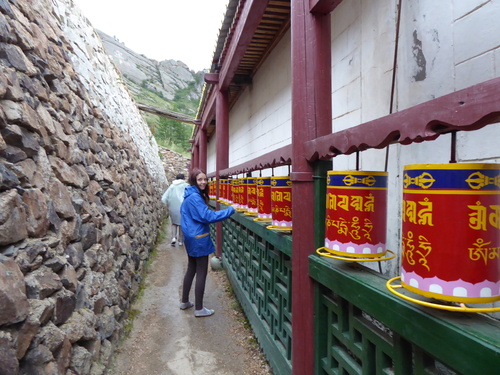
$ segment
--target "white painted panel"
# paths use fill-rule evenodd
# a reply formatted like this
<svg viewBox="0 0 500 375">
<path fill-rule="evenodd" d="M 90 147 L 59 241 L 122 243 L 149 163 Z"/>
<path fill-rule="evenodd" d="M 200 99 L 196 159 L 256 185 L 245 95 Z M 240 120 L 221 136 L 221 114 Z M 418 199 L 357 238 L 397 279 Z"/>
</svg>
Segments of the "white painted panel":
<svg viewBox="0 0 500 375">
<path fill-rule="evenodd" d="M 461 132 L 457 133 L 457 160 L 460 162 L 500 162 L 500 123 L 492 124 L 478 130 L 470 132 Z"/>
<path fill-rule="evenodd" d="M 453 35 L 451 3 L 432 0 L 420 0 L 416 1 L 404 1 L 401 16 L 401 27 L 398 54 L 397 79 L 397 98 L 395 111 L 408 108 L 454 91 Z"/>
<path fill-rule="evenodd" d="M 207 173 L 212 173 L 216 171 L 216 144 L 215 135 L 208 144 L 207 147 Z"/>
<path fill-rule="evenodd" d="M 291 143 L 291 69 L 290 58 L 291 54 L 290 41 L 290 33 L 286 34 L 280 43 L 270 55 L 254 77 L 252 84 L 242 94 L 230 113 L 229 120 L 230 166 L 238 165 Z"/>
<path fill-rule="evenodd" d="M 500 47 L 500 24 L 499 20 L 500 12 L 500 1 L 492 1 L 478 8 L 464 17 L 456 21 L 453 28 L 454 32 L 455 62 L 459 63 L 475 57 L 492 50 Z"/>
<path fill-rule="evenodd" d="M 465 16 L 482 6 L 483 6 L 492 0 L 453 0 L 453 19 L 456 20 Z"/>
<path fill-rule="evenodd" d="M 475 84 L 495 78 L 495 52 L 490 52 L 468 60 L 456 67 L 456 89 L 458 90 L 469 87 Z"/>
</svg>

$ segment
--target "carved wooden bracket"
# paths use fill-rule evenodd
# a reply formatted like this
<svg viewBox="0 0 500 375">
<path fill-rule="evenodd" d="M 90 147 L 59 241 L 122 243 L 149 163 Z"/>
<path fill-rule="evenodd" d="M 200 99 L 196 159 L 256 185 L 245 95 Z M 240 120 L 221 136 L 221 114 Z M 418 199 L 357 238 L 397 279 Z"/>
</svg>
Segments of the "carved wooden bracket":
<svg viewBox="0 0 500 375">
<path fill-rule="evenodd" d="M 487 125 L 500 121 L 500 78 L 496 78 L 435 99 L 375 120 L 370 121 L 348 129 L 317 138 L 306 143 L 306 150 L 307 160 L 311 162 L 320 159 L 330 159 L 336 155 L 347 154 L 372 148 L 383 148 L 392 143 L 408 144 L 436 139 L 439 135 L 456 130 L 466 131 L 479 129 Z"/>
</svg>

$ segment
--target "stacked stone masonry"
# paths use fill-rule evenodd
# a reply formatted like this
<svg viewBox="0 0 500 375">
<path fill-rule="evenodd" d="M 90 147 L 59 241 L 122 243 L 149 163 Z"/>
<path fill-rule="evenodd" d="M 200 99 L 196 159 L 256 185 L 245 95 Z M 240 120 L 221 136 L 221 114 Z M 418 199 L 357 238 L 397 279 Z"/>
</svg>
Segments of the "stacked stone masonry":
<svg viewBox="0 0 500 375">
<path fill-rule="evenodd" d="M 155 244 L 160 226 L 166 212 L 159 199 L 166 186 L 164 173 L 153 173 L 151 166 L 158 164 L 158 160 L 147 159 L 137 143 L 137 137 L 114 123 L 111 117 L 95 105 L 96 101 L 103 103 L 111 98 L 97 98 L 81 80 L 71 57 L 74 53 L 73 47 L 60 26 L 62 20 L 54 9 L 58 1 L 44 0 L 0 0 L 0 374 L 103 374 L 123 329 L 125 314 L 142 280 L 144 264 Z M 155 143 L 150 154 L 159 158 Z M 142 139 L 149 140 L 150 134 L 143 134 Z M 129 116 L 138 116 L 137 110 Z"/>
<path fill-rule="evenodd" d="M 184 174 L 185 178 L 188 180 L 190 163 L 190 159 L 183 155 L 162 147 L 161 146 L 160 150 L 164 164 L 165 173 L 168 181 L 170 183 L 175 180 L 176 176 L 179 174 Z"/>
</svg>

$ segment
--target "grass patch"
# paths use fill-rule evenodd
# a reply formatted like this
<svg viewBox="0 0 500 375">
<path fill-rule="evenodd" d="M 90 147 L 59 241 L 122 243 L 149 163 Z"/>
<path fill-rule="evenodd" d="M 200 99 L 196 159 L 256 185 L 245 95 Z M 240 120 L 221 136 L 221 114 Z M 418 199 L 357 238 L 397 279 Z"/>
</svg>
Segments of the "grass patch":
<svg viewBox="0 0 500 375">
<path fill-rule="evenodd" d="M 127 312 L 127 317 L 124 323 L 123 330 L 122 340 L 128 337 L 133 327 L 133 322 L 136 317 L 140 314 L 140 311 L 136 309 L 129 309 Z"/>
<path fill-rule="evenodd" d="M 158 229 L 158 235 L 155 244 L 151 250 L 148 257 L 145 261 L 143 267 L 142 274 L 142 278 L 137 290 L 136 294 L 131 298 L 131 306 L 137 301 L 141 299 L 147 286 L 146 281 L 147 275 L 150 269 L 152 264 L 156 257 L 158 253 L 158 249 L 159 245 L 163 242 L 166 237 L 166 226 L 168 225 L 169 219 L 168 215 L 165 215 Z M 133 326 L 134 319 L 140 314 L 140 311 L 131 307 L 126 311 L 122 338 L 121 336 L 120 341 L 122 341 L 128 337 L 130 333 Z"/>
</svg>

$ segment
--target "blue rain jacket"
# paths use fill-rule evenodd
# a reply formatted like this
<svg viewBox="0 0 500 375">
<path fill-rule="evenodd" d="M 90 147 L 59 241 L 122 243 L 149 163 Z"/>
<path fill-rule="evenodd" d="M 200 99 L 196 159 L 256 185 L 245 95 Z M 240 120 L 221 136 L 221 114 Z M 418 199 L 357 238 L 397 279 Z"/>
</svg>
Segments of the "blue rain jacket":
<svg viewBox="0 0 500 375">
<path fill-rule="evenodd" d="M 195 186 L 189 186 L 185 188 L 184 196 L 184 200 L 181 206 L 181 226 L 184 236 L 185 247 L 189 256 L 198 257 L 209 255 L 215 252 L 215 247 L 210 236 L 210 228 L 209 224 L 221 221 L 231 216 L 236 211 L 232 206 L 227 209 L 219 211 L 212 211 L 205 203 L 200 193 L 199 189 Z"/>
</svg>

